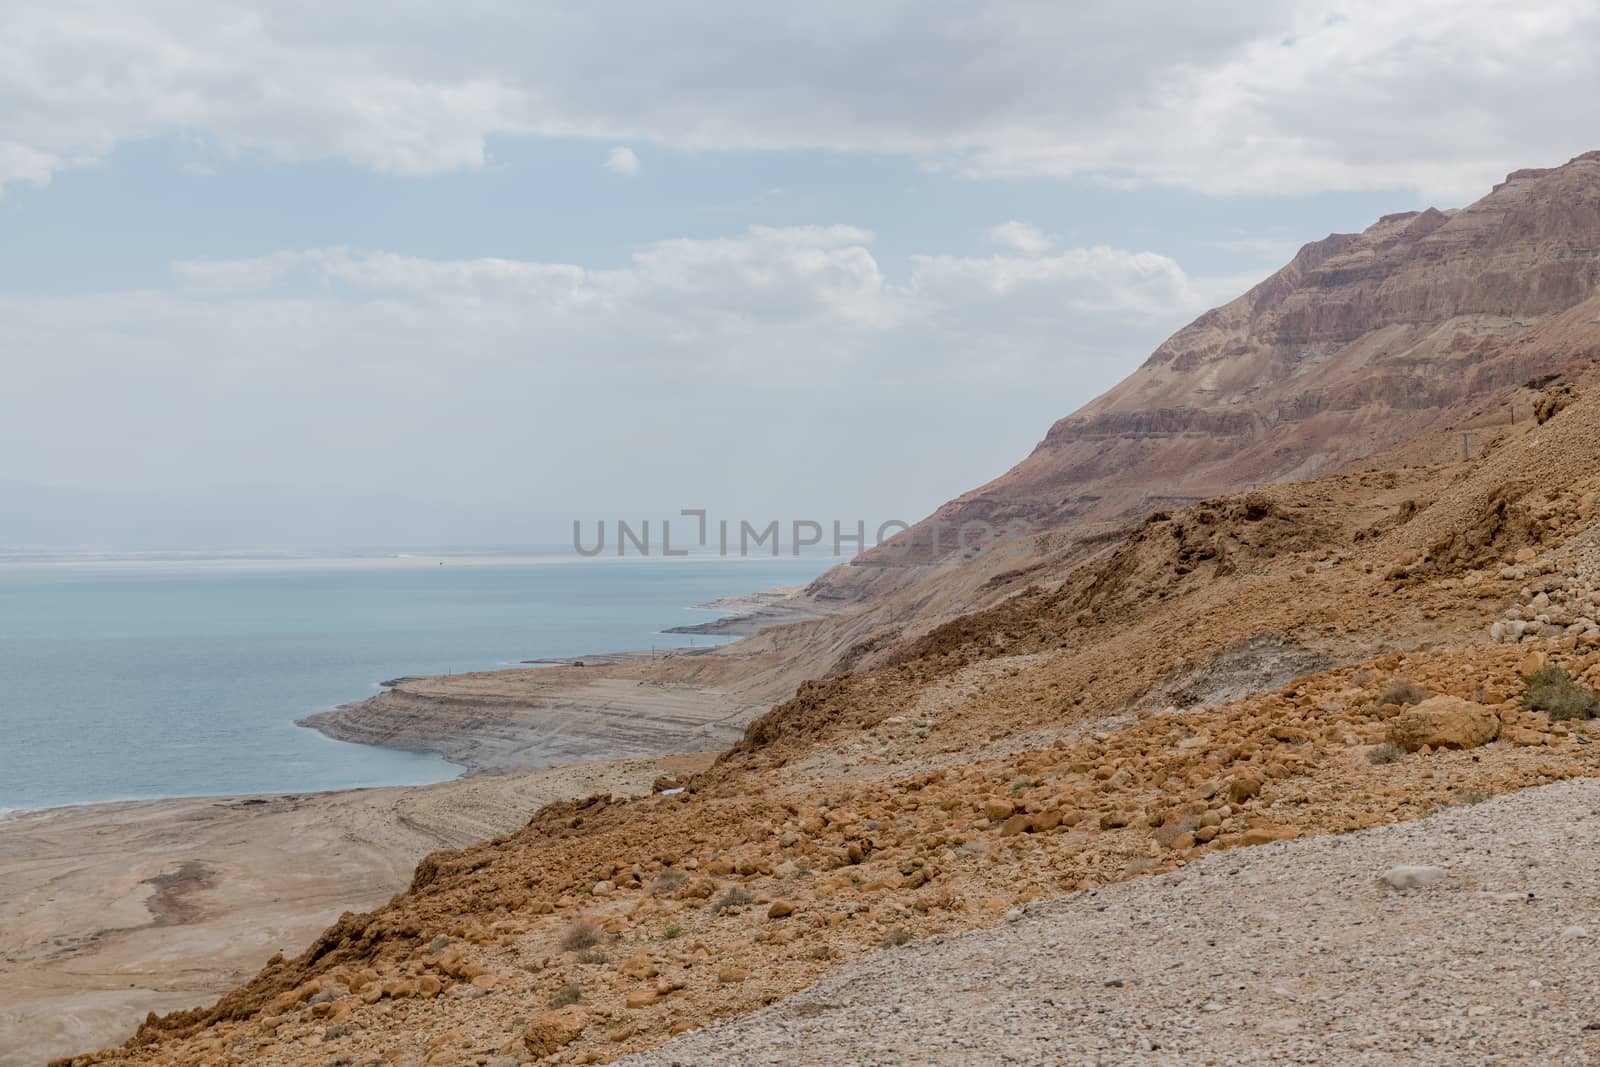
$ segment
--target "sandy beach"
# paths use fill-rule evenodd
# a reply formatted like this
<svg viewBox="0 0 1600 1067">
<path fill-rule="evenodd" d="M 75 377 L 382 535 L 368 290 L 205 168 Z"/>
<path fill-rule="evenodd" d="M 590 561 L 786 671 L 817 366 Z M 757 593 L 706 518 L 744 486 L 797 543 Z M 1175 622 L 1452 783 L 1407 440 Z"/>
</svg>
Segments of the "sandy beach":
<svg viewBox="0 0 1600 1067">
<path fill-rule="evenodd" d="M 343 912 L 376 907 L 409 883 L 416 862 L 435 849 L 461 846 L 518 829 L 542 804 L 597 793 L 648 794 L 656 777 L 681 774 L 709 763 L 709 755 L 621 759 L 519 773 L 479 775 L 431 786 L 288 795 L 160 800 L 86 805 L 15 814 L 0 820 L 0 988 L 7 990 L 0 1011 L 0 1067 L 20 1067 L 120 1041 L 151 1011 L 161 1013 L 209 1002 L 254 973 L 276 952 L 294 955 Z"/>
</svg>

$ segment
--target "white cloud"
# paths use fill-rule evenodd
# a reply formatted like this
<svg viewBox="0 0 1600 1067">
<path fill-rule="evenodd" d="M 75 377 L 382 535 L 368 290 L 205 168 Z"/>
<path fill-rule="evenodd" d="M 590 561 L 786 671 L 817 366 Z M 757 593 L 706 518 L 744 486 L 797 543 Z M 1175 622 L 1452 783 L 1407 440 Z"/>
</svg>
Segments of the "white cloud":
<svg viewBox="0 0 1600 1067">
<path fill-rule="evenodd" d="M 1037 226 L 1014 220 L 988 227 L 986 238 L 992 245 L 1027 255 L 1041 255 L 1055 245 L 1055 239 Z"/>
<path fill-rule="evenodd" d="M 1055 256 L 997 256 L 982 258 L 923 256 L 913 258 L 913 279 L 916 290 L 946 306 L 993 302 L 1038 301 L 1043 310 L 1056 309 L 1056 314 L 1163 316 L 1180 309 L 1199 311 L 1203 305 L 1182 268 L 1167 256 L 1098 247 L 1068 249 Z"/>
<path fill-rule="evenodd" d="M 500 259 L 435 260 L 342 248 L 291 250 L 255 258 L 174 263 L 172 289 L 59 297 L 0 297 L 0 351 L 11 353 L 11 388 L 0 393 L 0 478 L 137 488 L 279 481 L 313 490 L 405 493 L 479 517 L 495 502 L 546 514 L 611 514 L 626 502 L 663 499 L 651 507 L 690 506 L 698 499 L 729 507 L 878 509 L 909 518 L 1009 466 L 1058 417 L 1124 376 L 1169 332 L 1202 309 L 1203 285 L 1166 257 L 1107 248 L 1068 248 L 1046 256 L 917 256 L 902 277 L 888 274 L 872 252 L 873 234 L 848 226 L 754 228 L 721 240 L 666 240 L 641 247 L 618 269 Z M 840 477 L 840 470 L 894 469 L 894 478 Z"/>
<path fill-rule="evenodd" d="M 604 164 L 606 169 L 625 177 L 633 177 L 638 175 L 640 171 L 640 162 L 636 154 L 629 148 L 625 146 L 616 146 L 611 149 Z"/>
<path fill-rule="evenodd" d="M 253 151 L 284 159 L 341 159 L 385 173 L 426 174 L 484 165 L 490 137 L 535 134 L 700 150 L 808 149 L 898 154 L 979 177 L 1082 176 L 1115 183 L 1163 183 L 1211 192 L 1294 192 L 1403 186 L 1457 201 L 1481 191 L 1511 167 L 1552 164 L 1595 146 L 1591 112 L 1600 84 L 1591 46 L 1600 30 L 1600 7 L 1586 0 L 1544 0 L 1510 7 L 1493 0 L 1250 0 L 1221 7 L 1140 0 L 878 3 L 761 9 L 724 0 L 695 0 L 667 8 L 622 0 L 580 6 L 474 0 L 461 7 L 222 0 L 129 4 L 116 0 L 12 0 L 0 10 L 0 182 L 44 182 L 63 168 L 91 164 L 122 142 L 173 132 L 209 137 L 228 152 Z"/>
</svg>

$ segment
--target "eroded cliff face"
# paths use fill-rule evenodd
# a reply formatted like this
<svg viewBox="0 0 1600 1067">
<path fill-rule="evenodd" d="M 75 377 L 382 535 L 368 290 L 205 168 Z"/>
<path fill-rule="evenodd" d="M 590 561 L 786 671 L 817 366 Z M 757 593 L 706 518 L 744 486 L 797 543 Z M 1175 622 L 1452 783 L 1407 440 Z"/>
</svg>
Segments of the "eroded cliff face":
<svg viewBox="0 0 1600 1067">
<path fill-rule="evenodd" d="M 957 546 L 951 531 L 974 519 L 996 526 L 1019 522 L 1035 529 L 1088 528 L 1263 483 L 1313 477 L 1431 431 L 1509 422 L 1514 413 L 1490 398 L 1568 360 L 1600 352 L 1600 152 L 1590 152 L 1557 169 L 1516 171 L 1482 200 L 1457 212 L 1427 211 L 1388 215 L 1360 235 L 1334 235 L 1304 247 L 1290 264 L 1230 304 L 1208 312 L 1161 345 L 1140 369 L 1112 390 L 1054 425 L 1034 453 L 1000 478 L 947 504 L 911 533 L 912 551 L 894 560 L 872 553 L 819 579 L 810 594 L 820 600 L 860 601 L 916 582 L 924 570 L 903 562 L 947 559 Z"/>
</svg>

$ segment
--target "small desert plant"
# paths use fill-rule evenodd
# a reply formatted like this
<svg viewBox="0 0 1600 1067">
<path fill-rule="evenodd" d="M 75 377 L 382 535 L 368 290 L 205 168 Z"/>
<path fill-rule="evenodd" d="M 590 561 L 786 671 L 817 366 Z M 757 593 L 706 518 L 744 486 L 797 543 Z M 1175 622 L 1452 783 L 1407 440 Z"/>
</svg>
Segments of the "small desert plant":
<svg viewBox="0 0 1600 1067">
<path fill-rule="evenodd" d="M 883 942 L 883 947 L 890 948 L 903 946 L 911 942 L 913 937 L 910 931 L 904 928 L 898 928 L 888 935 Z"/>
<path fill-rule="evenodd" d="M 1370 763 L 1377 766 L 1393 763 L 1403 758 L 1406 753 L 1402 747 L 1392 742 L 1384 742 L 1374 747 L 1369 753 L 1368 758 Z"/>
<path fill-rule="evenodd" d="M 755 898 L 741 886 L 734 886 L 727 891 L 712 907 L 713 914 L 719 913 L 727 908 L 743 906 L 751 904 Z"/>
<path fill-rule="evenodd" d="M 1026 789 L 1032 789 L 1037 787 L 1037 783 L 1027 779 L 1019 779 L 1011 784 L 1010 788 L 1010 792 L 1014 794 Z"/>
<path fill-rule="evenodd" d="M 609 961 L 606 953 L 598 949 L 586 949 L 578 954 L 577 961 L 582 964 L 603 964 Z"/>
<path fill-rule="evenodd" d="M 1456 802 L 1463 805 L 1474 805 L 1482 803 L 1490 799 L 1490 795 L 1478 789 L 1462 789 L 1456 796 Z"/>
<path fill-rule="evenodd" d="M 1567 671 L 1558 667 L 1546 667 L 1526 678 L 1527 689 L 1524 698 L 1524 706 L 1531 711 L 1544 713 L 1553 721 L 1593 719 L 1600 716 L 1600 694 L 1574 680 Z"/>
<path fill-rule="evenodd" d="M 570 983 L 551 996 L 547 1001 L 547 1006 L 553 1009 L 572 1005 L 581 1001 L 583 996 L 581 987 L 574 983 Z"/>
<path fill-rule="evenodd" d="M 1413 705 L 1422 703 L 1428 695 L 1417 684 L 1407 679 L 1399 678 L 1392 680 L 1380 698 L 1380 705 Z"/>
<path fill-rule="evenodd" d="M 593 948 L 602 942 L 602 933 L 598 927 L 592 923 L 580 920 L 567 927 L 561 939 L 560 946 L 562 951 L 569 952 Z"/>
<path fill-rule="evenodd" d="M 670 923 L 663 929 L 663 938 L 667 940 L 673 940 L 681 937 L 683 932 L 681 926 L 676 923 Z"/>
<path fill-rule="evenodd" d="M 670 895 L 677 891 L 689 878 L 680 871 L 668 869 L 662 872 L 652 881 L 651 892 L 657 895 Z"/>
<path fill-rule="evenodd" d="M 329 1041 L 336 1040 L 350 1035 L 353 1031 L 353 1027 L 347 1023 L 338 1023 L 327 1028 L 324 1033 L 324 1040 Z"/>
</svg>

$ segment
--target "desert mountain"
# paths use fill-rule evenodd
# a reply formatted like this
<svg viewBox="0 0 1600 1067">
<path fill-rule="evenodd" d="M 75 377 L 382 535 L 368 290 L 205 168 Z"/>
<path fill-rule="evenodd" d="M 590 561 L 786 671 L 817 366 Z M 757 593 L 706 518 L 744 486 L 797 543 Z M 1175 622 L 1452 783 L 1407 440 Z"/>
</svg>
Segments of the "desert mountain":
<svg viewBox="0 0 1600 1067">
<path fill-rule="evenodd" d="M 991 552 L 964 566 L 838 568 L 812 596 L 870 599 L 862 611 L 772 629 L 717 653 L 604 669 L 635 687 L 726 685 L 747 705 L 790 691 L 707 770 L 634 799 L 601 795 L 542 807 L 518 833 L 424 859 L 407 890 L 368 914 L 346 914 L 297 957 L 279 955 L 216 1004 L 148 1019 L 128 1043 L 62 1064 L 229 1065 L 604 1063 L 661 1046 L 664 1062 L 697 1062 L 666 1043 L 674 1036 L 746 1015 L 805 989 L 843 963 L 1021 920 L 1025 904 L 1053 897 L 1082 904 L 1107 885 L 1153 876 L 1237 871 L 1217 854 L 1386 826 L 1597 771 L 1590 731 L 1600 703 L 1600 152 L 1555 170 L 1520 172 L 1469 209 L 1389 217 L 1362 234 L 1312 244 L 1274 278 L 1181 331 L 1121 386 L 1056 425 L 1033 455 L 997 481 L 940 509 L 942 521 L 1024 519 L 1045 530 L 1024 561 Z M 1351 1036 L 1309 1034 L 1333 1059 L 1433 1057 L 1451 1063 L 1511 1044 L 1515 1010 L 1473 1017 L 1478 1026 L 1429 1029 L 1438 1007 L 1411 999 L 1417 970 L 1362 977 L 1374 1000 L 1411 1007 Z M 484 675 L 362 706 L 371 728 L 423 702 L 494 732 L 516 717 L 516 687 L 594 684 L 590 666 Z M 1565 1017 L 1526 1045 L 1534 1062 L 1578 1062 L 1594 1050 L 1588 1029 Z M 1381 927 L 1373 876 L 1330 885 L 1339 906 L 1366 907 L 1362 930 Z M 1440 883 L 1444 909 L 1499 898 L 1466 878 Z M 1250 1030 L 1247 1040 L 1288 1059 L 1309 1022 L 1289 1031 Z M 1169 1039 L 1174 1061 L 1199 1062 L 1199 1021 Z M 805 995 L 780 1010 L 823 1023 L 836 1004 Z M 495 716 L 460 687 L 494 684 Z M 1096 970 L 1084 990 L 1125 989 Z M 1173 931 L 1211 933 L 1191 911 Z M 1451 443 L 1477 430 L 1469 459 Z M 1375 958 L 1366 934 L 1351 966 Z"/>
<path fill-rule="evenodd" d="M 1031 455 L 999 478 L 946 504 L 911 532 L 913 561 L 948 559 L 961 523 L 979 520 L 998 528 L 1014 522 L 1036 529 L 1088 530 L 1262 483 L 1311 478 L 1445 426 L 1491 432 L 1518 415 L 1504 399 L 1509 389 L 1573 358 L 1600 352 L 1600 152 L 1589 152 L 1558 168 L 1518 170 L 1469 208 L 1390 214 L 1360 234 L 1336 234 L 1305 246 L 1287 266 L 1237 299 L 1205 314 L 1163 343 L 1137 371 L 1112 390 L 1056 423 Z M 809 592 L 818 600 L 856 602 L 915 583 L 927 569 L 895 565 L 880 551 L 822 577 Z M 934 523 L 945 523 L 935 551 Z"/>
<path fill-rule="evenodd" d="M 149 1067 L 659 1063 L 705 1062 L 667 1042 L 710 1023 L 761 1028 L 737 1018 L 774 1004 L 783 1030 L 818 1024 L 822 1042 L 842 1039 L 833 1002 L 811 986 L 839 965 L 880 954 L 912 973 L 951 935 L 1013 926 L 1034 902 L 1056 897 L 1095 920 L 1111 884 L 1194 871 L 1221 892 L 1261 892 L 1226 852 L 1265 846 L 1269 856 L 1308 839 L 1388 826 L 1596 771 L 1589 721 L 1600 696 L 1600 367 L 1590 358 L 1468 463 L 1389 466 L 1269 487 L 1151 516 L 1055 584 L 1036 586 L 895 647 L 880 666 L 812 683 L 762 717 L 710 769 L 644 798 L 595 797 L 545 806 L 518 833 L 424 859 L 407 890 L 369 914 L 346 914 L 296 958 L 281 956 L 214 1005 L 148 1019 L 128 1044 L 60 1063 Z M 1283 1060 L 1308 1041 L 1336 1062 L 1455 1062 L 1527 1041 L 1528 1062 L 1589 1062 L 1594 1045 L 1581 998 L 1555 997 L 1535 1032 L 1519 1028 L 1529 1012 L 1490 1011 L 1469 1027 L 1427 1029 L 1439 1006 L 1417 997 L 1416 952 L 1381 940 L 1396 906 L 1376 880 L 1392 859 L 1365 840 L 1359 865 L 1326 885 L 1328 900 L 1296 897 L 1285 913 L 1319 923 L 1292 965 L 1301 974 L 1358 924 L 1339 973 L 1394 1010 L 1349 1031 L 1318 1019 L 1271 1031 L 1253 1021 L 1281 990 L 1239 1001 L 1240 1040 Z M 1413 834 L 1458 870 L 1396 866 L 1387 875 L 1429 871 L 1428 909 L 1495 927 L 1510 910 L 1541 917 L 1525 943 L 1553 944 L 1565 912 L 1538 912 L 1526 884 L 1502 872 L 1480 884 L 1486 851 L 1422 828 Z M 1124 972 L 1121 945 L 1067 980 L 1073 997 L 1135 995 L 1166 970 Z M 1119 936 L 1166 953 L 1219 930 L 1212 913 L 1182 908 L 1159 929 L 1120 917 Z M 1086 925 L 1058 917 L 1019 962 L 1060 974 L 1058 942 L 1078 942 Z M 1195 1013 L 1162 1039 L 1172 1062 L 1202 1062 L 1202 1043 L 1221 1028 Z M 1250 911 L 1251 937 L 1235 940 L 1237 960 L 1290 941 L 1270 934 L 1279 917 Z M 1501 958 L 1463 953 L 1473 999 L 1506 969 Z M 1536 857 L 1517 851 L 1519 869 L 1547 878 L 1564 848 L 1545 842 Z M 1059 1001 L 1040 1017 L 1062 1042 L 1085 1024 Z M 957 983 L 993 998 L 993 971 Z M 859 1041 L 893 1037 L 903 1023 L 889 1020 Z M 1011 1032 L 990 998 L 984 1024 Z M 946 1062 L 968 1062 L 975 1029 Z M 1210 1012 L 1189 988 L 1182 1009 Z M 656 1059 L 622 1059 L 663 1045 Z"/>
</svg>

